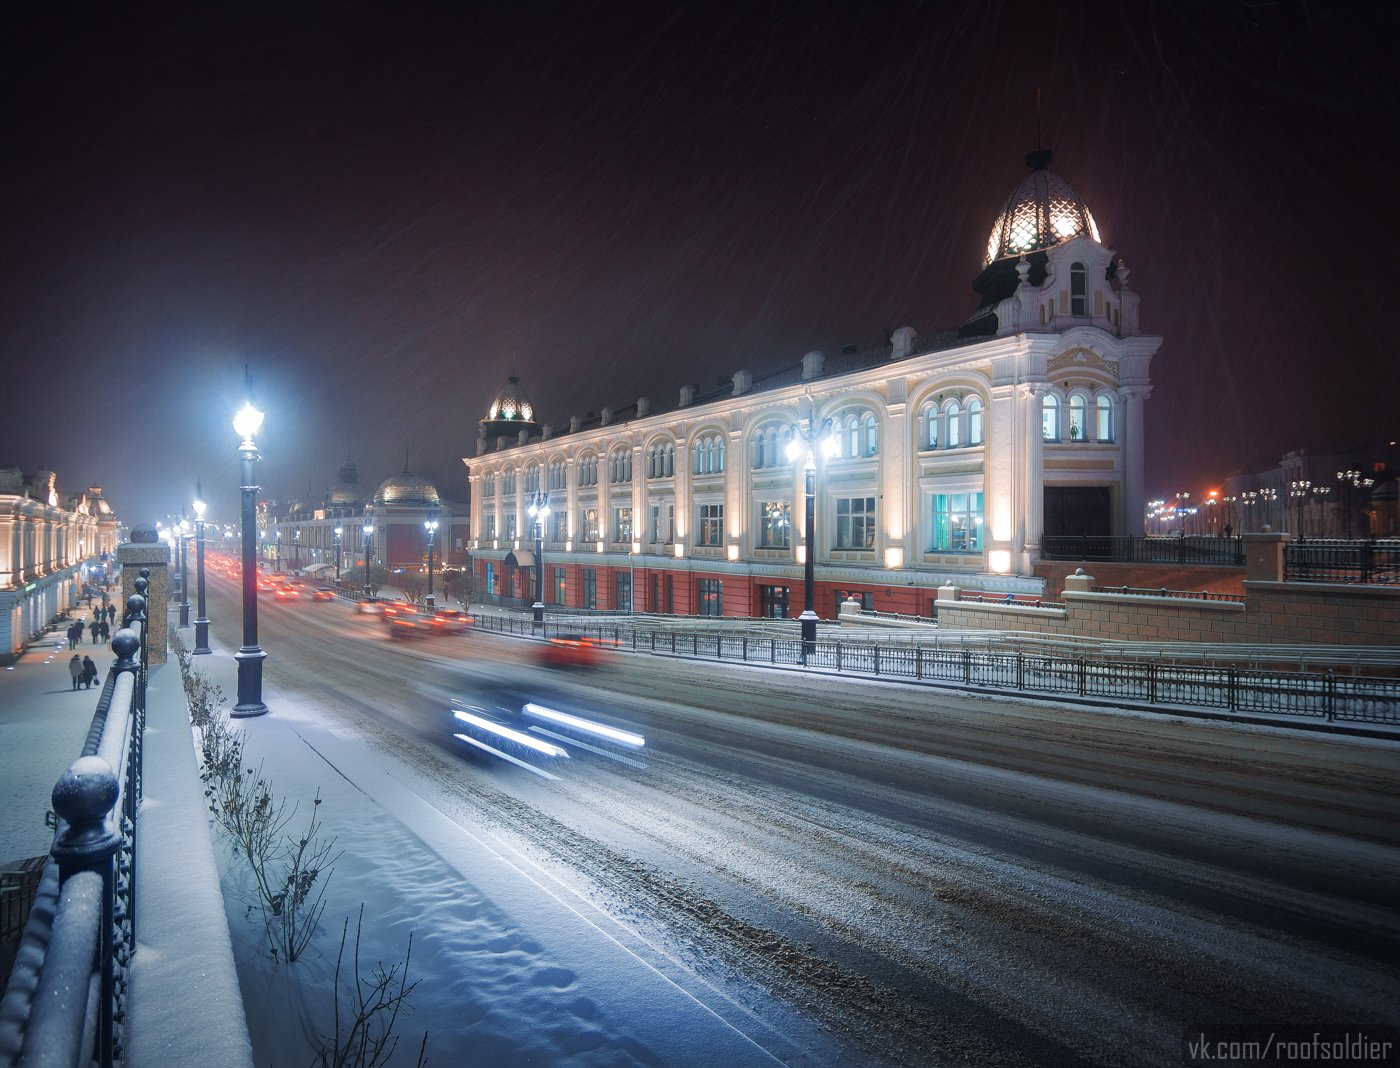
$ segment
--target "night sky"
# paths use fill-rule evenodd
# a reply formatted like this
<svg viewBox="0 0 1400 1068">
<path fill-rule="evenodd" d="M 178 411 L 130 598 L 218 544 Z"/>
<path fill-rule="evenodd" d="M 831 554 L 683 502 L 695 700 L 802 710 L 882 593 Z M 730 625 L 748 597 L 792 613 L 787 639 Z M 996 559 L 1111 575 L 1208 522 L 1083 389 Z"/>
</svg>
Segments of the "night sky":
<svg viewBox="0 0 1400 1068">
<path fill-rule="evenodd" d="M 1272 463 L 1291 447 L 1342 448 L 1399 437 L 1395 348 L 1397 257 L 1397 8 L 1356 3 L 1062 4 L 1013 3 L 408 5 L 8 5 L 0 26 L 5 155 L 0 345 L 5 368 L 0 465 L 56 469 L 64 494 L 101 483 L 124 522 L 154 521 L 192 499 L 197 476 L 217 518 L 236 515 L 237 441 L 230 425 L 248 363 L 265 412 L 260 477 L 266 497 L 319 499 L 349 456 L 369 491 L 408 464 L 460 498 L 485 407 L 515 372 L 547 423 L 646 397 L 670 409 L 680 386 L 795 363 L 807 350 L 873 345 L 901 324 L 933 333 L 965 320 L 993 219 L 1026 172 L 1022 157 L 1041 140 L 1131 270 L 1145 329 L 1163 335 L 1147 409 L 1148 493 L 1203 489 L 1237 468 Z"/>
</svg>

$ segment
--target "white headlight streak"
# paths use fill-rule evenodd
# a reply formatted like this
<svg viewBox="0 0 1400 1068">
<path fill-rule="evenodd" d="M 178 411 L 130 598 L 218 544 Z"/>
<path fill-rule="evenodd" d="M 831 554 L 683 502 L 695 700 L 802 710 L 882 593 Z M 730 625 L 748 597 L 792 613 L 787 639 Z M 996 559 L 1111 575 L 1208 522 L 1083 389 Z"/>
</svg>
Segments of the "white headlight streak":
<svg viewBox="0 0 1400 1068">
<path fill-rule="evenodd" d="M 566 713 L 531 703 L 526 703 L 523 710 L 528 715 L 548 720 L 563 726 L 595 735 L 621 744 L 639 748 L 645 745 L 644 737 L 640 735 L 594 722 Z"/>
</svg>

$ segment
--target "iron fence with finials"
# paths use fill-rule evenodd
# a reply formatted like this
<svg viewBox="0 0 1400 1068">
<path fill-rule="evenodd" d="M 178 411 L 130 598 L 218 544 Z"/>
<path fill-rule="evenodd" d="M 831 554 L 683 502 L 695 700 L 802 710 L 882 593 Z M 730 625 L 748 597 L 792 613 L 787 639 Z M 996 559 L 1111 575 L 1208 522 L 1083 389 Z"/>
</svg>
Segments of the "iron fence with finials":
<svg viewBox="0 0 1400 1068">
<path fill-rule="evenodd" d="M 57 824 L 50 855 L 37 882 L 14 965 L 0 1003 L 0 1068 L 82 1064 L 108 1068 L 122 1063 L 129 969 L 136 942 L 135 877 L 137 813 L 141 795 L 141 756 L 145 717 L 146 575 L 128 602 L 128 613 L 110 645 L 117 657 L 105 681 L 82 753 L 57 782 L 52 795 Z"/>
<path fill-rule="evenodd" d="M 983 692 L 1016 692 L 1032 696 L 1098 702 L 1113 701 L 1172 710 L 1194 709 L 1339 721 L 1400 724 L 1400 679 L 1325 671 L 1283 671 L 1250 664 L 1167 663 L 1156 659 L 1128 658 L 1117 660 L 1083 651 L 1018 649 L 1006 651 L 967 645 L 922 644 L 907 640 L 849 640 L 830 637 L 828 630 L 805 655 L 806 670 L 947 684 Z M 529 618 L 481 613 L 473 616 L 477 628 L 545 639 L 555 636 L 587 639 L 628 651 L 790 668 L 804 666 L 803 642 L 787 621 L 760 621 L 735 629 L 707 629 L 578 616 L 555 619 L 533 627 Z"/>
</svg>

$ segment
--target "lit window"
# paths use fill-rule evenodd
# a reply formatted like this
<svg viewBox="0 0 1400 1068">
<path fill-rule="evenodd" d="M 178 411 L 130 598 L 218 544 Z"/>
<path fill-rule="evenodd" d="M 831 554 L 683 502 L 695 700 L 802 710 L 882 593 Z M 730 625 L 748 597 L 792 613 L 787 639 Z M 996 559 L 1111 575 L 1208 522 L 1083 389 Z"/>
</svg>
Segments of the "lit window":
<svg viewBox="0 0 1400 1068">
<path fill-rule="evenodd" d="M 1071 441 L 1081 441 L 1085 439 L 1087 402 L 1083 395 L 1076 394 L 1070 398 L 1069 409 L 1070 423 L 1069 430 Z"/>
<path fill-rule="evenodd" d="M 697 545 L 717 547 L 722 544 L 724 509 L 723 504 L 702 504 L 699 509 L 699 527 L 697 541 Z"/>
<path fill-rule="evenodd" d="M 1052 393 L 1046 393 L 1042 398 L 1042 432 L 1044 441 L 1056 442 L 1060 440 L 1059 416 L 1060 412 L 1059 397 Z"/>
<path fill-rule="evenodd" d="M 1100 394 L 1095 400 L 1096 430 L 1096 439 L 1101 442 L 1110 442 L 1114 441 L 1113 422 L 1113 405 L 1112 400 L 1107 394 Z"/>
<path fill-rule="evenodd" d="M 1076 262 L 1071 265 L 1070 273 L 1071 285 L 1071 314 L 1077 316 L 1084 316 L 1086 311 L 1087 273 L 1084 263 Z"/>
<path fill-rule="evenodd" d="M 786 548 L 790 547 L 791 531 L 791 506 L 789 501 L 769 501 L 759 503 L 759 546 L 765 548 Z"/>
<path fill-rule="evenodd" d="M 980 398 L 973 397 L 968 403 L 967 413 L 968 433 L 968 444 L 974 446 L 983 445 L 983 406 Z"/>
<path fill-rule="evenodd" d="M 836 499 L 837 515 L 836 549 L 873 549 L 875 534 L 875 497 L 870 497 L 856 498 L 840 498 Z"/>
<path fill-rule="evenodd" d="M 932 500 L 931 551 L 968 552 L 980 551 L 983 546 L 983 493 L 934 494 Z"/>
<path fill-rule="evenodd" d="M 962 444 L 962 410 L 961 403 L 956 399 L 952 399 L 947 404 L 945 412 L 946 448 L 959 448 Z"/>
</svg>

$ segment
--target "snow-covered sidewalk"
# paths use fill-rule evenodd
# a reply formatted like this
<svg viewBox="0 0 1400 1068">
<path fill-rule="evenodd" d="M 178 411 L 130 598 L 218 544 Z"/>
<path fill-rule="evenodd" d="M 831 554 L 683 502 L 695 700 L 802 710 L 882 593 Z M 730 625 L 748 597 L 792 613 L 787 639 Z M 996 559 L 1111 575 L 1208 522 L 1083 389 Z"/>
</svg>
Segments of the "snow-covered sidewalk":
<svg viewBox="0 0 1400 1068">
<path fill-rule="evenodd" d="M 402 1041 L 396 1063 L 410 1064 L 425 1030 L 430 1063 L 521 1065 L 629 1064 L 738 1066 L 811 1061 L 812 1053 L 741 1008 L 542 868 L 463 816 L 439 810 L 413 772 L 308 705 L 264 682 L 267 716 L 235 722 L 246 731 L 245 763 L 265 774 L 276 795 L 300 806 L 287 828 L 300 834 L 317 795 L 317 814 L 342 853 L 329 880 L 323 928 L 307 955 L 289 968 L 268 957 L 257 912 L 235 888 L 225 901 L 257 1064 L 301 1065 L 313 1060 L 316 1038 L 330 1029 L 334 960 L 345 920 L 353 942 L 356 916 L 364 905 L 361 973 L 402 961 L 413 933 L 409 981 L 421 980 L 397 1026 Z M 221 687 L 230 704 L 237 687 L 232 651 L 213 643 L 214 654 L 195 658 L 193 667 Z M 226 889 L 239 884 L 240 867 L 215 838 Z"/>
</svg>

